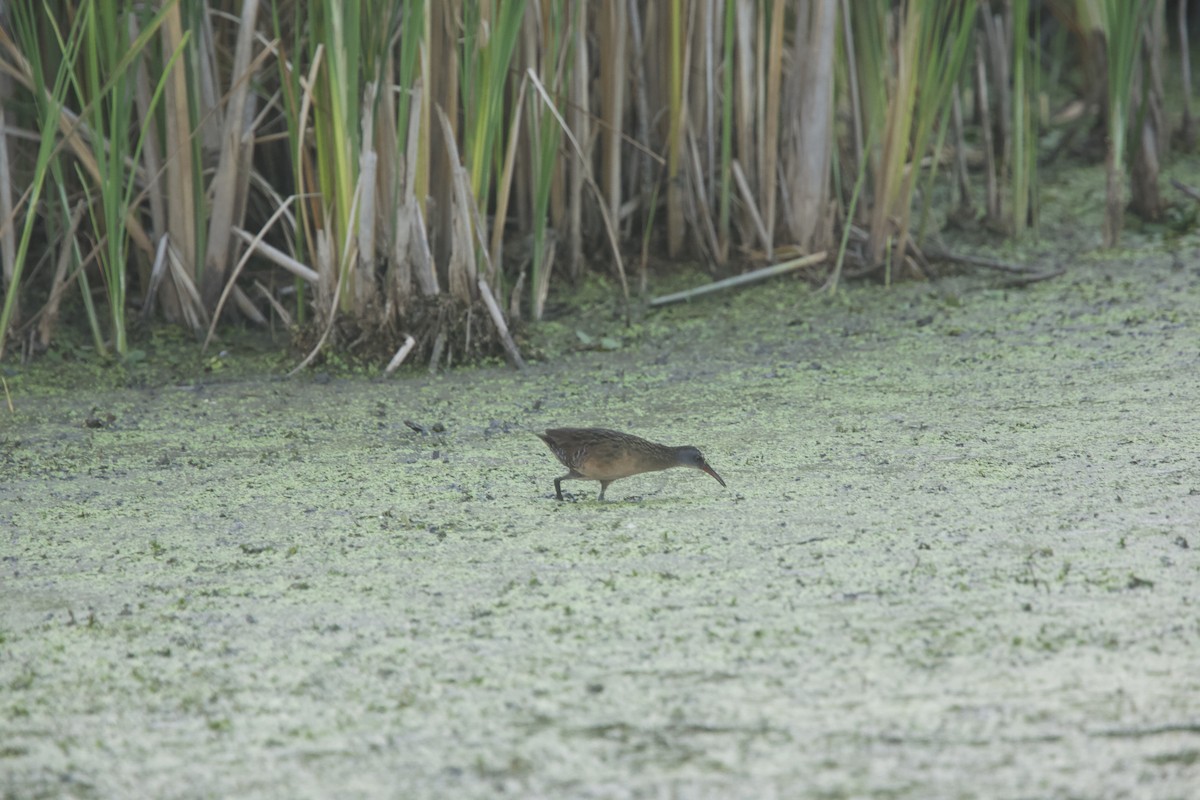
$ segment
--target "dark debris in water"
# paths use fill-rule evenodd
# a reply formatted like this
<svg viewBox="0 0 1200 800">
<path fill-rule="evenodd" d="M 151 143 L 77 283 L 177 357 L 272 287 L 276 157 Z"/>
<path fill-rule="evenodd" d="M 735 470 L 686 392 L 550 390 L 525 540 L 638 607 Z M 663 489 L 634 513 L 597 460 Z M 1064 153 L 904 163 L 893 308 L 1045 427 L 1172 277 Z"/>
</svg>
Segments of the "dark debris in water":
<svg viewBox="0 0 1200 800">
<path fill-rule="evenodd" d="M 116 415 L 110 412 L 99 413 L 97 408 L 93 407 L 91 411 L 84 421 L 84 426 L 93 429 L 98 429 L 107 427 L 117 420 Z"/>
<path fill-rule="evenodd" d="M 445 425 L 441 422 L 436 422 L 428 426 L 422 423 L 406 419 L 403 423 L 412 430 L 423 435 L 428 435 L 431 433 L 444 433 L 446 429 Z"/>
</svg>

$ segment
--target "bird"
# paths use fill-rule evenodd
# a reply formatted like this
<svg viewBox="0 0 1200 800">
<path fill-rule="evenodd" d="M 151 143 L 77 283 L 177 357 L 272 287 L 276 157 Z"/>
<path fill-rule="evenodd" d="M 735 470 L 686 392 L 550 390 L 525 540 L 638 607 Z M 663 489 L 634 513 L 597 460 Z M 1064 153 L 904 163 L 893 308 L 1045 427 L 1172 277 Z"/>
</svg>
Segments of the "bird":
<svg viewBox="0 0 1200 800">
<path fill-rule="evenodd" d="M 646 472 L 665 470 L 674 467 L 689 467 L 701 470 L 711 476 L 724 487 L 726 483 L 707 462 L 700 450 L 692 446 L 669 446 L 652 442 L 634 435 L 603 428 L 556 428 L 535 434 L 543 440 L 558 460 L 569 469 L 569 473 L 554 480 L 557 500 L 563 500 L 561 480 L 595 480 L 600 482 L 601 488 L 599 499 L 603 500 L 607 488 L 613 481 Z"/>
</svg>

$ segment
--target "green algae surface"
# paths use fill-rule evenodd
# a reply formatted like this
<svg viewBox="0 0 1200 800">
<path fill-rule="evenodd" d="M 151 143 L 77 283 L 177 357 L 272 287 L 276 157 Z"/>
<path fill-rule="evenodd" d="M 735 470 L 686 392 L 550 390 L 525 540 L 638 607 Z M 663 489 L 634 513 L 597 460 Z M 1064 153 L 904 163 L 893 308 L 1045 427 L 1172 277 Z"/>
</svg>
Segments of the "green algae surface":
<svg viewBox="0 0 1200 800">
<path fill-rule="evenodd" d="M 890 288 L 854 286 L 831 299 L 789 279 L 623 320 L 617 304 L 546 323 L 526 345 L 541 358 L 523 375 L 498 367 L 384 379 L 337 373 L 288 381 L 249 378 L 210 362 L 187 378 L 97 386 L 8 377 L 14 411 L 0 406 L 0 788 L 4 797 L 822 797 L 1188 797 L 1200 786 L 1200 266 L 1196 250 L 1122 259 L 1076 258 L 1062 277 L 1018 288 L 989 273 Z M 560 467 L 532 430 L 597 424 L 702 449 L 728 488 L 695 471 L 675 470 L 617 481 L 599 503 L 597 483 L 569 482 L 567 503 L 552 499 Z"/>
</svg>

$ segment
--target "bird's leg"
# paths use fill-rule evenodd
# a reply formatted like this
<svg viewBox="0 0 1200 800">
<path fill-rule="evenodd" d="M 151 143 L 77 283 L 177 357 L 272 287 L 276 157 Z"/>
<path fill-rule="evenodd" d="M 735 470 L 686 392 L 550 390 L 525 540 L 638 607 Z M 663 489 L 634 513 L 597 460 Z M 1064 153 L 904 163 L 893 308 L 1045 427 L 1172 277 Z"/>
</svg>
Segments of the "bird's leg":
<svg viewBox="0 0 1200 800">
<path fill-rule="evenodd" d="M 560 501 L 564 500 L 561 488 L 561 481 L 566 478 L 571 476 L 563 476 L 554 480 L 554 483 L 556 491 L 556 499 Z"/>
<path fill-rule="evenodd" d="M 604 500 L 605 491 L 612 481 L 601 481 L 601 491 L 599 496 L 599 500 Z"/>
</svg>

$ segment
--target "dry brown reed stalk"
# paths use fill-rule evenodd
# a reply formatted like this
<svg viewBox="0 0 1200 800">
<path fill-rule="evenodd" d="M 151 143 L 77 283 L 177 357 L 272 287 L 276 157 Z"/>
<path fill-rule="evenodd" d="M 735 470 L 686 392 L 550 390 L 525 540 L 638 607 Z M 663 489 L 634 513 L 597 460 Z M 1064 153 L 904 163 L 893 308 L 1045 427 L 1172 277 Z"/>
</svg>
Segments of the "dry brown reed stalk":
<svg viewBox="0 0 1200 800">
<path fill-rule="evenodd" d="M 448 286 L 451 296 L 466 305 L 473 301 L 473 286 L 476 275 L 475 248 L 473 243 L 471 215 L 470 210 L 473 196 L 470 189 L 468 177 L 459 157 L 453 131 L 448 116 L 439 105 L 436 110 L 443 135 L 443 141 L 449 161 L 448 167 L 453 195 L 450 253 L 448 269 Z"/>
<path fill-rule="evenodd" d="M 527 74 L 531 82 L 540 95 L 550 113 L 555 117 L 573 148 L 584 169 L 583 173 L 587 184 L 594 194 L 609 241 L 616 271 L 621 284 L 626 307 L 629 301 L 629 290 L 623 261 L 617 237 L 615 224 L 603 202 L 603 196 L 591 173 L 590 163 L 585 157 L 582 149 L 551 100 L 549 95 L 535 73 L 530 70 Z"/>
<path fill-rule="evenodd" d="M 974 219 L 975 213 L 967 161 L 967 151 L 960 89 L 956 85 L 953 90 L 952 105 L 952 120 L 955 139 L 954 165 L 959 204 L 956 212 L 959 217 L 965 220 Z"/>
<path fill-rule="evenodd" d="M 980 131 L 984 160 L 986 220 L 994 227 L 1002 226 L 1002 213 L 997 172 L 999 167 L 996 162 L 991 109 L 989 98 L 989 82 L 986 63 L 984 34 L 976 32 L 975 80 L 976 104 L 980 114 Z"/>
<path fill-rule="evenodd" d="M 155 112 L 147 58 L 139 58 L 135 68 L 135 109 L 138 127 L 146 132 L 142 153 L 143 173 L 146 177 L 142 193 L 147 199 L 151 230 L 159 235 L 159 240 L 156 244 L 156 262 L 165 252 L 162 245 L 162 234 L 166 229 L 166 198 L 164 194 L 164 169 L 159 140 L 160 133 L 157 114 Z M 132 14 L 127 17 L 130 41 L 136 40 L 139 32 L 137 16 Z M 139 261 L 141 284 L 146 287 L 151 277 L 143 261 Z M 143 320 L 148 316 L 145 310 L 154 307 L 153 297 L 147 296 L 143 298 Z"/>
<path fill-rule="evenodd" d="M 205 306 L 188 265 L 183 259 L 178 249 L 168 240 L 166 255 L 170 284 L 175 290 L 173 297 L 180 314 L 180 319 L 189 330 L 201 330 L 207 325 L 208 317 Z"/>
<path fill-rule="evenodd" d="M 377 254 L 376 247 L 378 180 L 378 156 L 374 148 L 374 103 L 376 82 L 369 82 L 365 88 L 362 116 L 356 196 L 359 200 L 359 208 L 354 228 L 355 248 L 354 256 L 347 267 L 352 276 L 353 295 L 352 304 L 354 317 L 360 326 L 371 324 L 377 316 L 377 288 L 374 274 Z"/>
<path fill-rule="evenodd" d="M 636 111 L 637 134 L 636 139 L 637 149 L 641 157 L 634 161 L 636 181 L 638 188 L 638 205 L 641 209 L 644 228 L 638 273 L 640 286 L 644 291 L 647 279 L 649 237 L 655 212 L 655 170 L 652 154 L 656 152 L 650 143 L 651 117 L 649 107 L 649 95 L 645 65 L 645 46 L 639 8 L 637 0 L 628 0 L 628 25 L 634 54 L 631 60 L 633 72 L 634 100 Z"/>
<path fill-rule="evenodd" d="M 268 54 L 264 49 L 256 60 L 251 57 L 256 32 L 258 0 L 244 0 L 234 51 L 230 88 L 222 122 L 217 166 L 209 188 L 213 197 L 208 223 L 208 237 L 205 249 L 206 257 L 202 286 L 202 294 L 209 309 L 216 309 L 219 296 L 226 284 L 226 272 L 230 260 L 236 256 L 232 228 L 242 223 L 249 183 L 249 171 L 246 167 L 246 157 L 253 142 L 254 130 L 247 127 L 248 117 L 252 117 L 256 96 L 250 92 L 251 77 Z"/>
<path fill-rule="evenodd" d="M 721 247 L 711 212 L 711 206 L 706 186 L 705 173 L 701 160 L 700 150 L 690 120 L 687 124 L 687 143 L 689 159 L 688 185 L 691 190 L 687 195 L 692 211 L 690 216 L 694 223 L 690 226 L 697 243 L 697 252 L 706 253 L 710 264 L 719 261 Z"/>
<path fill-rule="evenodd" d="M 766 246 L 768 261 L 773 259 L 776 217 L 779 146 L 782 103 L 782 86 L 784 51 L 785 3 L 775 2 L 772 7 L 771 20 L 767 28 L 769 38 L 766 43 L 766 60 L 765 93 L 760 121 L 764 139 L 759 179 L 763 182 L 760 193 L 760 207 L 764 209 L 763 221 L 768 235 Z"/>
<path fill-rule="evenodd" d="M 460 33 L 459 21 L 463 19 L 463 0 L 449 0 L 427 4 L 429 64 L 426 105 L 428 131 L 425 144 L 428 148 L 428 179 L 424 195 L 418 193 L 432 257 L 431 263 L 437 271 L 440 290 L 449 290 L 447 254 L 454 240 L 453 183 L 451 175 L 453 163 L 447 153 L 443 137 L 433 135 L 436 117 L 434 109 L 440 107 L 447 116 L 452 130 L 457 130 L 459 102 L 461 95 L 461 60 L 458 54 Z"/>
<path fill-rule="evenodd" d="M 170 67 L 166 78 L 164 100 L 165 138 L 163 151 L 165 171 L 166 225 L 160 229 L 172 244 L 177 257 L 183 261 L 183 271 L 190 275 L 197 275 L 195 257 L 198 252 L 197 201 L 202 195 L 194 181 L 199 175 L 191 145 L 192 128 L 186 63 L 178 58 Z M 179 4 L 174 4 L 169 10 L 161 30 L 162 45 L 165 51 L 174 52 L 182 46 L 185 37 Z M 179 301 L 179 288 L 172 292 L 165 280 L 156 297 L 168 320 L 179 320 L 185 315 Z M 176 274 L 173 268 L 168 275 Z"/>
<path fill-rule="evenodd" d="M 73 276 L 68 276 L 67 272 L 77 247 L 76 237 L 86 206 L 82 199 L 75 204 L 66 233 L 59 241 L 59 253 L 49 296 L 40 314 L 34 346 L 38 350 L 44 350 L 49 346 L 58 317 L 61 300 Z"/>
<path fill-rule="evenodd" d="M 591 118 L 589 111 L 591 107 L 589 85 L 591 77 L 589 65 L 585 18 L 586 8 L 583 0 L 571 0 L 571 48 L 574 58 L 570 79 L 571 123 L 576 139 L 587 144 L 589 154 L 592 137 Z M 567 263 L 568 271 L 573 279 L 579 276 L 584 263 L 583 248 L 584 225 L 583 206 L 584 170 L 581 162 L 570 160 L 566 222 L 568 244 Z M 544 306 L 544 299 L 539 305 Z"/>
<path fill-rule="evenodd" d="M 471 230 L 475 234 L 474 239 L 480 255 L 490 263 L 486 242 L 487 234 L 472 193 L 469 189 L 466 169 L 460 164 L 454 167 L 456 209 L 454 230 L 461 239 L 455 239 L 454 250 L 473 253 Z M 474 258 L 464 259 L 467 269 L 463 276 L 475 280 L 474 289 L 485 304 L 507 356 L 514 367 L 524 370 L 525 364 L 507 326 L 502 313 L 486 280 L 486 273 L 495 271 L 489 267 L 485 271 L 485 276 L 478 276 L 474 267 Z M 447 116 L 438 108 L 438 116 L 448 151 L 457 158 L 457 150 Z M 474 298 L 469 296 L 461 296 L 452 292 L 465 305 L 470 306 Z M 431 370 L 437 362 L 439 354 L 437 346 L 431 362 Z M 466 331 L 470 335 L 469 322 Z M 469 342 L 463 349 L 469 349 Z M 454 279 L 452 271 L 452 287 Z"/>
<path fill-rule="evenodd" d="M 600 76 L 598 90 L 601 109 L 599 123 L 602 139 L 600 180 L 610 216 L 618 220 L 623 197 L 621 180 L 622 170 L 621 146 L 623 139 L 626 87 L 628 80 L 626 55 L 629 30 L 625 3 L 617 1 L 603 4 L 597 12 L 600 17 L 598 36 L 600 52 L 604 55 L 599 60 Z"/>
<path fill-rule="evenodd" d="M 202 346 L 202 352 L 206 351 L 215 333 L 216 325 L 220 318 L 225 303 L 229 297 L 237 288 L 236 282 L 242 271 L 260 244 L 264 244 L 263 239 L 276 221 L 285 215 L 293 198 L 289 198 L 286 204 L 280 205 L 270 217 L 257 234 L 247 240 L 248 247 L 241 256 L 227 279 L 223 290 L 213 308 L 212 319 Z M 240 229 L 231 228 L 231 235 L 244 234 Z M 257 314 L 257 309 L 252 313 Z"/>
<path fill-rule="evenodd" d="M 742 212 L 736 219 L 743 243 L 753 242 L 755 231 L 761 231 L 763 248 L 769 247 L 769 239 L 757 209 L 758 205 L 753 187 L 757 184 L 757 155 L 755 103 L 756 93 L 754 46 L 754 3 L 737 2 L 734 25 L 736 38 L 734 72 L 734 97 L 726 102 L 735 102 L 734 123 L 736 134 L 736 147 L 732 163 L 744 165 L 735 169 L 735 177 L 741 172 L 741 180 L 738 185 L 745 203 Z"/>
<path fill-rule="evenodd" d="M 827 247 L 832 238 L 832 229 L 821 228 L 829 195 L 830 166 L 834 143 L 834 48 L 837 13 L 836 0 L 815 0 L 799 12 L 790 68 L 786 77 L 784 115 L 789 124 L 784 128 L 783 170 L 787 179 L 784 189 L 790 200 L 790 211 L 786 221 L 790 241 L 806 248 Z"/>
<path fill-rule="evenodd" d="M 1166 152 L 1169 142 L 1165 108 L 1165 92 L 1163 74 L 1165 31 L 1165 9 L 1163 0 L 1153 0 L 1143 25 L 1141 57 L 1138 61 L 1132 82 L 1130 106 L 1136 118 L 1130 123 L 1135 130 L 1130 168 L 1130 209 L 1143 220 L 1158 221 L 1161 217 L 1165 206 L 1158 188 L 1161 155 Z"/>
<path fill-rule="evenodd" d="M 682 0 L 667 0 L 668 18 L 664 26 L 661 16 L 656 16 L 666 47 L 660 47 L 659 52 L 667 55 L 667 63 L 657 65 L 658 71 L 665 76 L 665 93 L 668 101 L 666 143 L 667 159 L 666 194 L 667 250 L 670 257 L 674 258 L 680 255 L 686 230 L 681 171 L 687 110 L 684 86 L 691 47 L 684 48 L 685 39 Z M 655 10 L 664 7 L 660 3 Z"/>
<path fill-rule="evenodd" d="M 718 140 L 714 108 L 717 98 L 715 92 L 716 48 L 715 37 L 718 31 L 713 24 L 714 0 L 692 0 L 688 36 L 689 57 L 684 61 L 689 73 L 686 83 L 688 110 L 686 144 L 690 161 L 689 171 L 694 173 L 690 180 L 698 179 L 700 185 L 693 189 L 694 202 L 702 195 L 708 199 L 703 204 L 695 202 L 710 219 L 708 224 L 716 230 L 711 218 L 712 209 L 707 207 L 716 196 L 716 178 L 715 146 Z"/>
<path fill-rule="evenodd" d="M 512 109 L 507 148 L 505 152 L 501 176 L 497 190 L 495 219 L 489 251 L 489 266 L 487 280 L 494 285 L 499 281 L 498 266 L 502 262 L 505 226 L 504 222 L 507 218 L 507 213 L 512 191 L 518 153 L 518 146 L 521 141 L 521 124 L 526 93 L 526 81 L 522 77 Z"/>
<path fill-rule="evenodd" d="M 753 225 L 753 229 L 757 234 L 764 250 L 767 254 L 767 259 L 770 260 L 771 244 L 771 237 L 758 209 L 756 199 L 742 168 L 741 163 L 735 159 L 732 163 L 732 168 L 736 184 L 743 198 L 747 214 Z"/>
<path fill-rule="evenodd" d="M 430 110 L 422 84 L 414 87 L 409 118 L 406 155 L 404 160 L 403 203 L 397 215 L 393 271 L 391 285 L 399 302 L 398 310 L 406 309 L 412 297 L 411 280 L 415 275 L 417 287 L 423 297 L 430 297 L 439 294 L 438 278 L 426 233 L 424 214 L 429 171 L 428 114 Z"/>
</svg>

